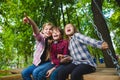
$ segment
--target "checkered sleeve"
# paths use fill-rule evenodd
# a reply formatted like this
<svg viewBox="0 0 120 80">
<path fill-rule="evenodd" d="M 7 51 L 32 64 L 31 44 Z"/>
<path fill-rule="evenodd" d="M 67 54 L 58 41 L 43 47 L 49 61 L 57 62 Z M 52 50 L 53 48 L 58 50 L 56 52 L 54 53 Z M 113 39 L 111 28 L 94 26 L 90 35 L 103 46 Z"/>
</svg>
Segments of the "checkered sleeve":
<svg viewBox="0 0 120 80">
<path fill-rule="evenodd" d="M 97 40 L 84 35 L 80 33 L 76 33 L 75 35 L 77 40 L 84 44 L 94 46 L 92 47 L 100 48 L 101 50 L 101 46 L 103 42 L 104 41 Z"/>
</svg>

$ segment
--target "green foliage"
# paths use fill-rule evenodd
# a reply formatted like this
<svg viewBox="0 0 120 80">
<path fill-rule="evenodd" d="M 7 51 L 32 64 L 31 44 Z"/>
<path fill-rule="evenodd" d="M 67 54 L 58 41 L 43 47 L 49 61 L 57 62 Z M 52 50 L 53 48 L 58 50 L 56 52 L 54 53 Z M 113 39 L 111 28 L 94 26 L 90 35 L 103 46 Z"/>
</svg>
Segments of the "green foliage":
<svg viewBox="0 0 120 80">
<path fill-rule="evenodd" d="M 112 26 L 111 29 L 114 35 L 113 40 L 116 48 L 114 49 L 116 49 L 116 53 L 120 55 L 120 42 L 119 44 L 120 40 L 120 36 L 119 38 L 120 34 L 120 26 L 119 28 L 120 24 L 120 8 L 117 8 L 112 15 L 110 19 L 111 25 Z"/>
<path fill-rule="evenodd" d="M 20 10 L 18 4 L 16 4 L 16 2 L 12 1 L 14 2 L 9 1 L 4 4 L 2 4 L 1 9 L 0 9 L 2 14 L 1 15 L 3 19 L 3 22 L 1 19 L 2 25 L 1 24 L 2 29 L 1 38 L 2 36 L 1 42 L 2 46 L 0 46 L 1 50 L 2 48 L 1 54 L 2 56 L 1 57 L 0 64 L 4 64 L 3 63 L 5 64 L 1 66 L 0 69 L 8 69 L 14 66 L 15 64 L 18 68 L 19 67 L 18 63 L 21 63 L 19 62 L 20 57 L 18 56 L 21 56 L 26 53 L 27 55 L 28 53 L 28 57 L 33 51 L 34 44 L 33 41 L 34 41 L 32 37 L 31 38 L 32 33 L 31 28 L 28 27 L 28 25 L 23 25 L 22 21 L 23 15 L 20 15 L 24 13 L 23 12 L 21 9 Z M 24 57 L 23 55 L 23 57 L 20 61 L 21 61 L 22 62 L 21 60 L 23 60 Z M 5 62 L 7 63 L 4 63 Z"/>
</svg>

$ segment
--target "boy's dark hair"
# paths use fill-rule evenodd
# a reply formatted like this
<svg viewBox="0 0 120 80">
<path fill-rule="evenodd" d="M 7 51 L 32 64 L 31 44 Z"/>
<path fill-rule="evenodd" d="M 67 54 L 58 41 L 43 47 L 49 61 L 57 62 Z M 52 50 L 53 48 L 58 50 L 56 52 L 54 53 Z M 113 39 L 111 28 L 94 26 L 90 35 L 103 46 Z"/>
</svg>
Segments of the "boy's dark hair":
<svg viewBox="0 0 120 80">
<path fill-rule="evenodd" d="M 62 38 L 63 38 L 64 33 L 63 29 L 62 29 L 59 27 L 53 27 L 52 30 L 56 30 L 60 31 Z"/>
</svg>

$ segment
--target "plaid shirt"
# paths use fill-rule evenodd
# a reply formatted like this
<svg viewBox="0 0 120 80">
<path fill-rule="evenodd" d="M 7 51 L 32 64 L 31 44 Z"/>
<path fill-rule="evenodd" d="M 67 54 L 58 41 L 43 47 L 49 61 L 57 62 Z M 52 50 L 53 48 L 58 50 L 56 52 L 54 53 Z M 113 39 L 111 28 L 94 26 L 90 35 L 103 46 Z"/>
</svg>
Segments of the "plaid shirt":
<svg viewBox="0 0 120 80">
<path fill-rule="evenodd" d="M 51 60 L 55 65 L 55 67 L 58 67 L 60 65 L 60 61 L 57 57 L 58 54 L 67 55 L 68 55 L 69 51 L 68 50 L 68 41 L 66 40 L 60 40 L 56 43 L 53 42 L 51 46 L 51 51 L 50 52 L 51 56 Z"/>
<path fill-rule="evenodd" d="M 71 37 L 69 45 L 70 54 L 73 60 L 72 63 L 77 64 L 75 65 L 82 64 L 88 64 L 94 67 L 96 67 L 96 65 L 93 60 L 91 55 L 90 54 L 88 49 L 86 45 L 90 45 L 94 47 L 100 48 L 101 50 L 101 47 L 102 41 L 98 41 L 89 37 L 86 36 L 79 33 L 73 33 L 75 34 Z"/>
<path fill-rule="evenodd" d="M 40 59 L 43 53 L 45 46 L 45 38 L 41 35 L 43 34 L 36 34 L 38 35 L 34 34 L 34 36 L 36 40 L 36 48 L 34 54 L 33 58 L 34 56 L 33 60 L 33 64 L 36 66 L 38 66 L 41 61 L 41 59 Z"/>
</svg>

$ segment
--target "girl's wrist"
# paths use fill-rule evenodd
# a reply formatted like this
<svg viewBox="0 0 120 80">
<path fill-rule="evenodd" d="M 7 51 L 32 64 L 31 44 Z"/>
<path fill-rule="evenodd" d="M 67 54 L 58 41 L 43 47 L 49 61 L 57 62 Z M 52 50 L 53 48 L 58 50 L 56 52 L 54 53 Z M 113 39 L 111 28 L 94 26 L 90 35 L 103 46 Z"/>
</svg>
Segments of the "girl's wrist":
<svg viewBox="0 0 120 80">
<path fill-rule="evenodd" d="M 55 70 L 56 68 L 57 67 L 53 67 L 52 70 Z"/>
<path fill-rule="evenodd" d="M 53 67 L 53 69 L 56 69 L 56 67 Z"/>
</svg>

